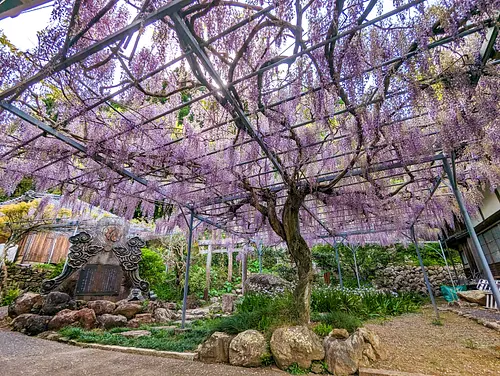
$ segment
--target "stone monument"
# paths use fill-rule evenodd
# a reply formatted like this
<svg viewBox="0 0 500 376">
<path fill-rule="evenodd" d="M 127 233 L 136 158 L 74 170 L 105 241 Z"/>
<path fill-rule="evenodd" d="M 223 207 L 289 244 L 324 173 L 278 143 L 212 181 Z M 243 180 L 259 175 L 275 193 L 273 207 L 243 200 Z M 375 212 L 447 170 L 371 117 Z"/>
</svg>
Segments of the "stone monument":
<svg viewBox="0 0 500 376">
<path fill-rule="evenodd" d="M 103 299 L 116 301 L 133 296 L 134 300 L 141 300 L 144 296 L 149 297 L 149 283 L 141 279 L 139 275 L 139 263 L 142 257 L 141 248 L 145 246 L 145 242 L 138 237 L 128 237 L 128 225 L 117 219 L 106 218 L 99 221 L 95 229 L 88 231 L 82 231 L 69 238 L 71 244 L 66 262 L 60 276 L 42 282 L 42 293 L 46 294 L 66 285 L 66 290 L 71 289 L 76 299 L 91 300 Z M 76 288 L 72 288 L 76 281 Z"/>
</svg>

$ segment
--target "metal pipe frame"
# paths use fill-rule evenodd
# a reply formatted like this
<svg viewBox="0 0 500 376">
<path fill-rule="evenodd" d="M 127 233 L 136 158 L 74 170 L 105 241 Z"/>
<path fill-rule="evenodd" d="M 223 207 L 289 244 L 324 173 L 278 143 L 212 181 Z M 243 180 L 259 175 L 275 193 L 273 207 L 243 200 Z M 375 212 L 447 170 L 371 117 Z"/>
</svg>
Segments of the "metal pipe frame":
<svg viewBox="0 0 500 376">
<path fill-rule="evenodd" d="M 181 323 L 181 328 L 184 329 L 185 327 L 186 314 L 189 283 L 189 275 L 190 267 L 191 253 L 193 233 L 193 225 L 194 215 L 192 209 L 190 212 L 190 217 L 188 227 L 188 243 L 187 247 L 186 266 L 185 278 L 183 296 L 182 316 Z"/>
<path fill-rule="evenodd" d="M 443 166 L 450 182 L 451 189 L 455 197 L 467 229 L 472 241 L 477 254 L 479 257 L 480 265 L 487 280 L 488 280 L 494 299 L 497 304 L 497 310 L 500 310 L 500 291 L 497 287 L 496 283 L 481 245 L 469 214 L 466 207 L 464 198 L 458 187 L 456 178 L 451 169 L 447 159 L 443 159 Z"/>
<path fill-rule="evenodd" d="M 337 263 L 337 266 L 339 278 L 339 283 L 341 288 L 343 288 L 344 287 L 343 282 L 341 267 L 340 259 L 339 254 L 338 248 L 338 244 L 334 238 L 334 243 L 335 255 Z"/>
<path fill-rule="evenodd" d="M 90 56 L 91 56 L 141 29 L 141 28 L 178 11 L 183 7 L 188 5 L 192 2 L 189 0 L 172 0 L 170 3 L 147 15 L 143 18 L 135 20 L 127 26 L 119 30 L 98 42 L 79 52 L 63 59 L 58 63 L 48 69 L 46 68 L 28 79 L 0 93 L 0 100 L 3 100 L 14 94 L 21 89 L 39 82 L 53 74 L 61 71 L 76 63 L 81 61 Z"/>
<path fill-rule="evenodd" d="M 147 16 L 147 22 L 142 21 L 142 25 L 151 23 L 158 19 L 165 17 L 166 15 L 170 15 L 173 20 L 177 19 L 176 23 L 183 29 L 188 40 L 188 43 L 193 50 L 186 53 L 186 56 L 190 54 L 194 51 L 205 67 L 207 69 L 207 64 L 212 77 L 219 85 L 222 81 L 213 68 L 208 57 L 202 49 L 200 44 L 193 37 L 184 21 L 177 12 L 184 6 L 191 2 L 177 0 L 167 6 L 161 8 L 153 14 Z M 119 40 L 118 36 L 119 35 L 126 36 L 138 30 L 135 30 L 136 24 L 134 23 L 116 33 L 93 45 L 87 49 L 67 59 L 66 60 L 66 64 L 70 63 L 70 65 L 82 60 L 98 51 L 99 47 L 104 48 Z M 406 9 L 408 9 L 424 1 L 415 1 L 406 5 L 405 5 L 365 23 L 361 24 L 354 28 L 348 30 L 329 40 L 325 41 L 306 50 L 300 52 L 289 58 L 290 59 L 300 56 L 333 41 L 356 32 L 383 19 L 390 17 Z M 103 161 L 102 156 L 94 156 L 94 160 L 101 164 L 104 164 L 123 177 L 127 179 L 131 179 L 147 186 L 147 180 L 143 179 L 127 170 L 118 168 L 109 162 Z M 49 128 L 49 133 L 81 152 L 87 154 L 85 146 L 78 143 L 74 144 L 76 142 L 63 134 L 53 129 L 52 130 L 59 133 L 51 133 Z M 0 98 L 7 98 L 11 89 L 11 94 L 12 94 L 23 85 L 30 85 L 41 80 L 35 75 L 29 80 L 19 84 L 14 87 L 0 94 Z M 235 110 L 241 115 L 245 116 L 246 115 L 233 98 L 230 91 L 226 89 L 224 85 L 220 85 L 225 91 L 224 95 L 228 93 L 230 102 L 235 106 Z M 196 217 L 209 224 L 212 224 L 220 227 L 221 225 L 199 217 Z M 227 86 L 233 86 L 249 77 L 243 77 Z M 67 68 L 68 67 L 57 66 L 57 69 L 51 71 L 51 73 L 56 72 Z M 264 69 L 267 70 L 274 68 L 274 66 L 268 66 Z M 261 71 L 253 72 L 254 75 L 264 72 L 264 70 Z M 277 66 L 284 63 L 282 62 L 274 64 Z M 251 128 L 251 125 L 247 118 L 246 121 Z M 187 207 L 192 211 L 192 206 L 186 206 Z M 161 15 L 157 12 L 167 12 Z M 67 139 L 63 141 L 62 137 L 66 137 Z M 246 130 L 252 132 L 252 128 Z M 175 9 L 170 7 L 179 6 Z M 394 63 L 394 61 L 391 61 L 387 64 Z M 129 34 L 126 33 L 125 29 L 127 29 Z M 350 174 L 347 176 L 356 176 Z M 2 107 L 6 107 L 2 103 Z M 473 31 L 466 31 L 471 33 Z M 112 40 L 114 38 L 118 38 L 118 39 Z M 374 67 L 370 69 L 377 69 Z M 241 116 L 238 118 L 242 120 Z M 45 76 L 48 77 L 49 73 Z M 265 12 L 263 10 L 259 12 Z"/>
<path fill-rule="evenodd" d="M 430 283 L 427 272 L 425 268 L 421 254 L 419 248 L 417 240 L 415 233 L 414 227 L 413 225 L 410 229 L 411 238 L 414 244 L 417 255 L 421 269 L 423 273 L 424 279 L 433 307 L 435 315 L 437 320 L 440 320 L 440 316 L 439 313 L 433 292 Z"/>
</svg>

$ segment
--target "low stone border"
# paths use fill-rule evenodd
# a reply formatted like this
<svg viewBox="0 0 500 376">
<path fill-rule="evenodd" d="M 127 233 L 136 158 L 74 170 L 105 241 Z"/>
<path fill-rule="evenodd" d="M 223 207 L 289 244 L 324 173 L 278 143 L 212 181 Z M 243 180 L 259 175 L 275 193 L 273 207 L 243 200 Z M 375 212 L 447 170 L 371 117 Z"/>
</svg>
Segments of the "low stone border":
<svg viewBox="0 0 500 376">
<path fill-rule="evenodd" d="M 410 373 L 398 371 L 386 370 L 376 369 L 360 368 L 359 371 L 359 376 L 432 376 L 419 373 Z"/>
<path fill-rule="evenodd" d="M 488 321 L 482 318 L 475 317 L 474 315 L 460 311 L 461 310 L 451 307 L 439 307 L 438 309 L 441 311 L 445 311 L 452 312 L 460 316 L 473 320 L 482 325 L 486 327 L 497 331 L 500 332 L 500 325 L 498 322 L 494 321 Z"/>
<path fill-rule="evenodd" d="M 180 352 L 162 351 L 151 349 L 140 348 L 119 346 L 111 345 L 105 345 L 93 343 L 85 343 L 79 342 L 72 340 L 58 340 L 61 342 L 77 346 L 84 348 L 91 348 L 95 349 L 113 351 L 133 354 L 153 356 L 167 358 L 190 361 L 194 361 L 196 357 L 197 353 Z"/>
</svg>

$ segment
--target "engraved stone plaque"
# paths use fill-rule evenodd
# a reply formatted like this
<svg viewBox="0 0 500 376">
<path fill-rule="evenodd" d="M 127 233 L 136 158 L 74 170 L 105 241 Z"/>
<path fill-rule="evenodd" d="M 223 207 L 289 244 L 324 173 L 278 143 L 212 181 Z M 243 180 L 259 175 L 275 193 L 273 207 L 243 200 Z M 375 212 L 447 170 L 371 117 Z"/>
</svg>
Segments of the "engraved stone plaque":
<svg viewBox="0 0 500 376">
<path fill-rule="evenodd" d="M 120 266 L 114 265 L 110 265 L 88 264 L 81 270 L 76 288 L 76 295 L 101 296 L 110 296 L 119 294 L 123 275 Z"/>
</svg>

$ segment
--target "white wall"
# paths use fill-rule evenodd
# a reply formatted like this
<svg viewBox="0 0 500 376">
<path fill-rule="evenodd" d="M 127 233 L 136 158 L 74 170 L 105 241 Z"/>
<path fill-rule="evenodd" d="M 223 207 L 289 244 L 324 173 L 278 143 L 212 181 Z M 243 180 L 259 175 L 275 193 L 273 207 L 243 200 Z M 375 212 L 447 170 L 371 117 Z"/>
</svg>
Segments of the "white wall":
<svg viewBox="0 0 500 376">
<path fill-rule="evenodd" d="M 6 257 L 7 261 L 12 262 L 16 261 L 15 260 L 18 249 L 18 247 L 16 244 L 15 246 L 10 248 L 7 253 Z M 0 255 L 3 255 L 5 244 L 0 244 Z M 1 261 L 0 263 L 1 265 Z"/>
<path fill-rule="evenodd" d="M 484 195 L 483 203 L 480 208 L 485 220 L 486 219 L 491 216 L 495 213 L 500 210 L 500 202 L 497 197 L 495 193 L 488 190 Z M 475 226 L 482 222 L 483 220 L 479 214 L 474 218 L 472 219 Z"/>
</svg>

